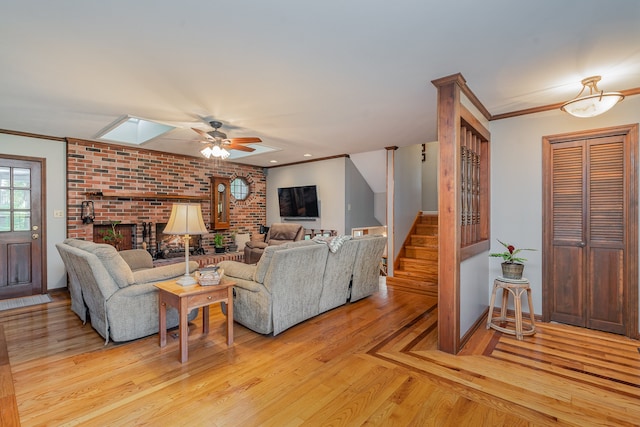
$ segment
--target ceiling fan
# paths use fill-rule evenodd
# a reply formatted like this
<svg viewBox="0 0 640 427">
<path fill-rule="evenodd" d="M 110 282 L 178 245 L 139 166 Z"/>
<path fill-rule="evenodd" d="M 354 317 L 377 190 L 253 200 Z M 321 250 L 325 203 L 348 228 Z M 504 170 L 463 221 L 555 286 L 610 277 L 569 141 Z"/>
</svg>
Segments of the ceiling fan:
<svg viewBox="0 0 640 427">
<path fill-rule="evenodd" d="M 226 150 L 236 150 L 248 152 L 252 152 L 256 150 L 243 144 L 258 143 L 263 141 L 257 137 L 249 137 L 227 138 L 227 135 L 219 130 L 222 126 L 222 122 L 213 120 L 208 123 L 214 130 L 207 132 L 197 128 L 191 128 L 206 140 L 200 141 L 207 146 L 200 152 L 207 158 L 216 157 L 225 159 L 231 154 Z"/>
</svg>

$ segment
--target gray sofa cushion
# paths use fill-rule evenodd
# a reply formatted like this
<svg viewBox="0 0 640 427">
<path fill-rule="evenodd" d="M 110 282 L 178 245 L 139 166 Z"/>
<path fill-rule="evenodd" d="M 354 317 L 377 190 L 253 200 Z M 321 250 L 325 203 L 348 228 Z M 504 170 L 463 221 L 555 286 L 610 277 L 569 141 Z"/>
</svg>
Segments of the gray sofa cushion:
<svg viewBox="0 0 640 427">
<path fill-rule="evenodd" d="M 185 268 L 185 264 L 182 262 L 177 264 L 173 264 L 152 268 L 135 271 L 133 274 L 135 284 L 144 283 L 157 282 L 179 277 L 180 275 L 184 275 L 186 271 Z M 191 273 L 195 271 L 199 266 L 196 261 L 189 261 L 189 272 Z"/>
<path fill-rule="evenodd" d="M 122 288 L 126 287 L 135 283 L 135 281 L 132 270 L 114 247 L 106 244 L 96 244 L 96 246 L 91 252 L 95 254 L 100 260 L 119 287 Z"/>
<path fill-rule="evenodd" d="M 121 288 L 127 287 L 135 282 L 132 270 L 114 247 L 107 244 L 99 244 L 92 242 L 74 239 L 66 239 L 65 243 L 94 254 L 98 257 L 117 285 Z"/>
<path fill-rule="evenodd" d="M 131 249 L 129 250 L 124 250 L 119 252 L 120 255 L 130 267 L 134 273 L 138 270 L 145 269 L 154 268 L 152 255 L 148 251 L 141 249 Z"/>
<path fill-rule="evenodd" d="M 222 270 L 223 268 L 225 276 L 230 276 L 234 278 L 252 281 L 254 280 L 257 265 L 253 264 L 247 264 L 235 261 L 221 261 L 218 265 Z"/>
<path fill-rule="evenodd" d="M 263 283 L 272 259 L 274 252 L 281 250 L 286 249 L 286 245 L 276 245 L 274 246 L 269 246 L 265 249 L 263 254 L 257 264 L 256 267 L 253 279 L 254 281 L 259 283 Z"/>
</svg>

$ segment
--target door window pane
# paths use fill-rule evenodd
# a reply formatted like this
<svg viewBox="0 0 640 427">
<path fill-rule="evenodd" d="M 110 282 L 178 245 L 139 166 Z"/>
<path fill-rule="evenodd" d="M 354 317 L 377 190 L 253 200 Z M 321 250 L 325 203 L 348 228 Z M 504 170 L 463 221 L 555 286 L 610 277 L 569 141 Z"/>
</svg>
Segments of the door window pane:
<svg viewBox="0 0 640 427">
<path fill-rule="evenodd" d="M 16 188 L 30 188 L 31 177 L 30 176 L 30 169 L 18 168 L 14 168 L 13 172 L 13 176 L 14 180 L 13 185 Z"/>
<path fill-rule="evenodd" d="M 30 220 L 30 212 L 22 212 L 14 211 L 14 224 L 13 231 L 29 231 L 31 227 Z"/>
<path fill-rule="evenodd" d="M 14 198 L 13 209 L 30 209 L 30 190 L 14 190 Z"/>
<path fill-rule="evenodd" d="M 10 222 L 10 213 L 7 211 L 3 211 L 5 212 L 0 211 L 0 232 L 4 232 L 11 231 Z"/>
<path fill-rule="evenodd" d="M 10 168 L 6 167 L 0 167 L 0 187 L 9 187 L 10 185 Z"/>
<path fill-rule="evenodd" d="M 6 189 L 0 189 L 0 209 L 9 209 L 10 207 L 10 190 Z"/>
</svg>

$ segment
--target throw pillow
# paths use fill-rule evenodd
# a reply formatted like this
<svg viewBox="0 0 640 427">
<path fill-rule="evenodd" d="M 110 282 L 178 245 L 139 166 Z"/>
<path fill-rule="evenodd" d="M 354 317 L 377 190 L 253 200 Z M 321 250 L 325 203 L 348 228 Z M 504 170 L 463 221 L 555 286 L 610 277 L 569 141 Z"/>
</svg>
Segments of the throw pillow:
<svg viewBox="0 0 640 427">
<path fill-rule="evenodd" d="M 312 240 L 318 243 L 323 243 L 328 245 L 329 249 L 332 253 L 336 253 L 344 243 L 353 237 L 350 235 L 341 235 L 339 236 L 333 236 L 329 237 L 319 236 L 314 237 Z"/>
</svg>

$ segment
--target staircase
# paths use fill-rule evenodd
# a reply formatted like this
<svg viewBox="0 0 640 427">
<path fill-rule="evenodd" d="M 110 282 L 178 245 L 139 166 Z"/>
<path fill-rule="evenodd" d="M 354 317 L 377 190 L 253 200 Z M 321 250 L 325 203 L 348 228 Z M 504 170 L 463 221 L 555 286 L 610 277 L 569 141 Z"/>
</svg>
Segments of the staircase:
<svg viewBox="0 0 640 427">
<path fill-rule="evenodd" d="M 422 291 L 427 294 L 437 297 L 438 291 L 438 214 L 427 214 L 419 213 L 410 233 L 399 253 L 394 265 L 393 277 L 387 277 L 387 284 L 396 287 L 404 287 Z"/>
</svg>

